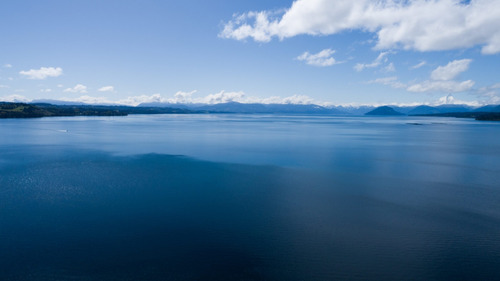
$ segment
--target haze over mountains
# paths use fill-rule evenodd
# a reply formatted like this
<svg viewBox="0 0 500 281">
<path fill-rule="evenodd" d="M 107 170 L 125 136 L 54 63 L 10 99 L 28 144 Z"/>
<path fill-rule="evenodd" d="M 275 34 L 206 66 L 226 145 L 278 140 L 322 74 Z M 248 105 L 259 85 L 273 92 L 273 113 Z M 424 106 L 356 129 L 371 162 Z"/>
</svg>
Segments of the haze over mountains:
<svg viewBox="0 0 500 281">
<path fill-rule="evenodd" d="M 464 105 L 447 105 L 433 106 L 422 105 L 418 106 L 409 107 L 389 106 L 384 106 L 378 107 L 364 114 L 371 115 L 435 115 L 453 113 L 470 113 L 481 112 L 496 113 L 500 112 L 500 105 L 489 105 L 481 107 L 472 107 Z"/>
<path fill-rule="evenodd" d="M 357 115 L 363 115 L 379 107 L 376 106 L 323 106 L 312 104 L 272 104 L 248 103 L 228 102 L 230 103 L 206 104 L 180 104 L 158 103 L 144 103 L 137 106 L 140 107 L 174 107 L 215 112 L 240 113 L 292 113 L 315 114 Z M 405 115 L 436 114 L 442 113 L 465 112 L 500 112 L 500 105 L 489 105 L 481 107 L 474 107 L 466 105 L 453 104 L 448 105 L 430 106 L 426 105 L 414 106 L 387 106 L 396 112 Z"/>
<path fill-rule="evenodd" d="M 472 108 L 461 105 L 450 106 L 450 105 L 434 107 L 423 105 L 415 107 L 394 107 L 384 106 L 378 107 L 364 114 L 366 115 L 373 116 L 399 116 L 403 115 L 416 116 L 431 116 L 446 117 L 469 118 L 473 118 L 477 120 L 500 121 L 500 105 L 490 105 L 477 108 Z"/>
<path fill-rule="evenodd" d="M 327 107 L 313 104 L 278 104 L 244 103 L 233 102 L 213 104 L 187 104 L 153 103 L 141 104 L 137 106 L 111 105 L 93 105 L 78 103 L 52 102 L 54 103 L 36 101 L 31 103 L 20 103 L 0 102 L 0 118 L 26 118 L 60 116 L 122 116 L 132 114 L 179 114 L 202 113 L 216 113 L 263 114 L 290 114 L 313 115 L 344 115 L 395 116 L 436 116 L 470 118 L 478 120 L 500 120 L 500 105 L 489 105 L 477 108 L 464 105 L 442 105 L 433 107 L 428 105 L 412 106 L 364 106 L 360 107 L 338 106 Z"/>
<path fill-rule="evenodd" d="M 191 103 L 166 103 L 155 102 L 151 103 L 141 103 L 135 107 L 143 107 L 174 108 L 187 109 L 195 111 L 215 112 L 226 113 L 275 113 L 298 114 L 319 114 L 342 115 L 363 115 L 379 107 L 377 106 L 364 105 L 362 106 L 345 106 L 341 105 L 335 106 L 324 106 L 313 104 L 274 104 L 252 103 L 246 103 L 232 102 L 211 104 Z M 437 114 L 461 112 L 500 112 L 500 105 L 489 105 L 477 107 L 459 104 L 445 104 L 436 106 L 423 105 L 411 106 L 398 106 L 386 105 L 397 113 L 405 115 L 418 115 Z M 44 103 L 59 105 L 90 105 L 82 102 L 74 102 L 55 100 L 33 100 L 31 104 Z M 112 106 L 117 104 L 98 104 Z"/>
</svg>

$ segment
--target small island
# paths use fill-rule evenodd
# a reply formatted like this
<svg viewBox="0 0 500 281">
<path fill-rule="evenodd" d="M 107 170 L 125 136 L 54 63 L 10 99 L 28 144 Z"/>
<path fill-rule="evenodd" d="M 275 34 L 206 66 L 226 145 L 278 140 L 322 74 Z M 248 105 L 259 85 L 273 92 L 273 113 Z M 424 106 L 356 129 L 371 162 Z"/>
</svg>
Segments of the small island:
<svg viewBox="0 0 500 281">
<path fill-rule="evenodd" d="M 365 115 L 378 116 L 400 116 L 405 114 L 399 112 L 388 106 L 380 106 L 369 112 L 365 113 Z"/>
</svg>

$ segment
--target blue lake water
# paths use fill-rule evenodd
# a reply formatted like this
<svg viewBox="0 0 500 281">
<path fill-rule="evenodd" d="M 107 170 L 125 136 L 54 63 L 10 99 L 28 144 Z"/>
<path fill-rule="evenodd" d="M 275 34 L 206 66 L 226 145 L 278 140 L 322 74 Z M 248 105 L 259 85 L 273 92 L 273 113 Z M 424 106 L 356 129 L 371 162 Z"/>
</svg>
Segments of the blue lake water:
<svg viewBox="0 0 500 281">
<path fill-rule="evenodd" d="M 228 115 L 141 115 L 122 117 L 83 117 L 0 120 L 0 280 L 368 280 L 500 280 L 500 123 L 451 118 Z"/>
</svg>

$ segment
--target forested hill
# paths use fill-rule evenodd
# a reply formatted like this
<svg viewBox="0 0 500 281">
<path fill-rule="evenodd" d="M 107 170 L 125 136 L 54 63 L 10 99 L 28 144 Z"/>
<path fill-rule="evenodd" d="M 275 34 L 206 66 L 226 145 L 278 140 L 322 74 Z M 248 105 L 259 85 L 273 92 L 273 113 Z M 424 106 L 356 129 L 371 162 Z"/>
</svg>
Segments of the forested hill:
<svg viewBox="0 0 500 281">
<path fill-rule="evenodd" d="M 189 109 L 168 108 L 142 107 L 116 106 L 104 106 L 82 105 L 63 105 L 41 104 L 12 103 L 0 102 L 0 118 L 31 118 L 57 116 L 125 116 L 129 114 L 176 114 L 197 113 Z"/>
</svg>

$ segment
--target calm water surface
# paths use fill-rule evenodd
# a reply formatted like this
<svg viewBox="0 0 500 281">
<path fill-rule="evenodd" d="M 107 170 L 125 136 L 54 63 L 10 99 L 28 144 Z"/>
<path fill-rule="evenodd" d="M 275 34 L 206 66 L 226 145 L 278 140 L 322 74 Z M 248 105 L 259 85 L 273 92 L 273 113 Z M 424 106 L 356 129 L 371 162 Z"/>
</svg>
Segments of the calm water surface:
<svg viewBox="0 0 500 281">
<path fill-rule="evenodd" d="M 85 117 L 0 120 L 0 280 L 368 280 L 500 280 L 500 123 L 448 118 L 239 115 L 137 115 L 124 117 Z"/>
</svg>

